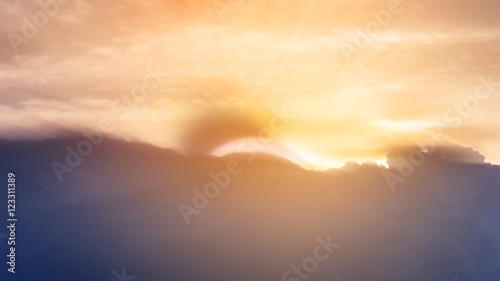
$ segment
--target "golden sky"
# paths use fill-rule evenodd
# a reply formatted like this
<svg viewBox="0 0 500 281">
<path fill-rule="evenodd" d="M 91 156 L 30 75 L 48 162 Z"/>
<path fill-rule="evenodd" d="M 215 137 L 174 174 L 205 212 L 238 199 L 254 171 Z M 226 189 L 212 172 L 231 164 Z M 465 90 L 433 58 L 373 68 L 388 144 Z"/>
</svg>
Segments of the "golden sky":
<svg viewBox="0 0 500 281">
<path fill-rule="evenodd" d="M 103 120 L 111 121 L 114 127 L 108 134 L 122 138 L 142 141 L 188 153 L 204 153 L 218 155 L 241 151 L 245 143 L 254 143 L 251 149 L 277 154 L 312 168 L 336 167 L 349 160 L 383 162 L 389 148 L 399 145 L 414 144 L 439 132 L 448 136 L 447 142 L 471 147 L 485 155 L 487 161 L 500 163 L 500 129 L 500 75 L 499 71 L 500 3 L 480 0 L 370 1 L 325 0 L 255 1 L 246 0 L 194 1 L 97 1 L 71 0 L 49 1 L 53 6 L 41 6 L 35 1 L 7 0 L 0 5 L 1 36 L 0 43 L 0 137 L 38 139 L 59 136 L 63 131 L 99 130 Z M 273 126 L 277 112 L 294 117 Z M 258 137 L 278 125 L 283 125 L 264 141 Z M 150 89 L 140 93 L 141 87 Z"/>
</svg>

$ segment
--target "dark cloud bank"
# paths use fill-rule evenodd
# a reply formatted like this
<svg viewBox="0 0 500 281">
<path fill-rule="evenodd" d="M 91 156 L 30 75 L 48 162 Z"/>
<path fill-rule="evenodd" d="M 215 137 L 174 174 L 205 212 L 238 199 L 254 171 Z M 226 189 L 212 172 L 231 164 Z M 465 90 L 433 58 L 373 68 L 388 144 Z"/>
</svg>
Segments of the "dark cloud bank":
<svg viewBox="0 0 500 281">
<path fill-rule="evenodd" d="M 5 179 L 9 170 L 17 174 L 17 211 L 18 215 L 16 280 L 111 280 L 113 268 L 119 273 L 124 266 L 128 275 L 135 276 L 135 280 L 281 280 L 284 272 L 310 255 L 317 244 L 316 237 L 328 237 L 342 245 L 311 274 L 308 280 L 393 281 L 441 281 L 457 277 L 459 281 L 500 281 L 500 167 L 484 163 L 471 164 L 463 159 L 482 159 L 478 154 L 466 149 L 439 148 L 403 182 L 399 182 L 392 193 L 379 166 L 350 164 L 341 169 L 321 172 L 307 171 L 285 160 L 261 155 L 250 161 L 247 155 L 234 155 L 224 158 L 204 156 L 183 156 L 172 151 L 138 143 L 106 139 L 71 173 L 65 174 L 63 183 L 59 183 L 51 166 L 52 161 L 64 162 L 66 144 L 75 147 L 81 137 L 68 137 L 42 141 L 0 141 L 0 171 Z M 223 170 L 230 159 L 240 162 L 241 174 L 232 177 L 229 185 L 186 225 L 178 207 L 180 203 L 192 204 L 193 188 L 201 188 L 211 180 L 209 172 Z M 6 256 L 1 256 L 1 280 L 6 280 Z M 0 194 L 1 206 L 6 209 L 6 179 L 5 188 Z M 390 156 L 393 161 L 408 151 L 394 151 Z M 0 244 L 3 254 L 7 245 L 4 239 Z"/>
</svg>

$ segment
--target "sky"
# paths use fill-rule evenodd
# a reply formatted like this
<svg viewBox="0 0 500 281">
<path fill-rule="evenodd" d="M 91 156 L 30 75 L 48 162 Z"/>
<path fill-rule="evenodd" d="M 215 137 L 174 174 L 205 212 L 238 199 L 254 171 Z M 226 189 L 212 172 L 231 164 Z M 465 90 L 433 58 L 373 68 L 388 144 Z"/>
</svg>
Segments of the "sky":
<svg viewBox="0 0 500 281">
<path fill-rule="evenodd" d="M 472 0 L 356 1 L 312 0 L 278 1 L 223 0 L 219 1 L 92 1 L 76 0 L 44 1 L 42 5 L 35 1 L 5 0 L 0 3 L 0 109 L 0 135 L 4 138 L 37 140 L 58 137 L 66 132 L 101 131 L 116 138 L 140 141 L 188 154 L 208 154 L 220 156 L 230 153 L 257 150 L 285 157 L 305 167 L 316 169 L 338 167 L 348 160 L 384 162 L 388 151 L 395 146 L 423 143 L 448 143 L 471 147 L 484 155 L 489 162 L 500 164 L 500 134 L 498 130 L 500 98 L 499 47 L 500 31 L 498 14 L 500 2 Z"/>
</svg>

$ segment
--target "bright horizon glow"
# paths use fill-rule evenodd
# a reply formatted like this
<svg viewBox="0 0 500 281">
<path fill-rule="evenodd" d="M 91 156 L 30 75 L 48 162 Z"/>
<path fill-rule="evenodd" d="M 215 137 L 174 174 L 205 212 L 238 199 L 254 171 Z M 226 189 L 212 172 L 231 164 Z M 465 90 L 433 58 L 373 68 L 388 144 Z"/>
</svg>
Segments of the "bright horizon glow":
<svg viewBox="0 0 500 281">
<path fill-rule="evenodd" d="M 318 155 L 296 144 L 289 143 L 272 143 L 265 145 L 258 145 L 258 138 L 243 138 L 228 142 L 218 147 L 210 152 L 210 155 L 221 157 L 232 154 L 239 153 L 259 153 L 271 155 L 286 159 L 306 169 L 322 171 L 342 167 L 351 160 L 338 160 Z M 388 159 L 370 159 L 362 161 L 355 161 L 359 164 L 366 162 L 372 162 L 387 167 L 386 160 Z"/>
</svg>

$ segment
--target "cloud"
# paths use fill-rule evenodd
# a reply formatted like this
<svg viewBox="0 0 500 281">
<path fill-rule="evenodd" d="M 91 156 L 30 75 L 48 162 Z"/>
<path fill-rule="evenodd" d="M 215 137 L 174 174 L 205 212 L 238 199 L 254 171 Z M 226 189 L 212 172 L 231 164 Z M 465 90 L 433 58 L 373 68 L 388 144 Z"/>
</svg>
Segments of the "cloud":
<svg viewBox="0 0 500 281">
<path fill-rule="evenodd" d="M 221 158 L 206 156 L 182 156 L 172 151 L 145 144 L 106 138 L 72 173 L 65 174 L 64 183 L 58 183 L 50 164 L 53 160 L 65 163 L 65 146 L 75 147 L 84 136 L 74 136 L 42 141 L 0 141 L 0 172 L 14 171 L 24 187 L 17 190 L 24 207 L 23 228 L 31 231 L 19 232 L 17 238 L 25 244 L 16 254 L 25 269 L 17 273 L 25 280 L 37 276 L 47 280 L 67 276 L 75 280 L 93 280 L 107 274 L 101 268 L 115 268 L 117 264 L 127 265 L 127 273 L 150 280 L 165 279 L 200 280 L 231 280 L 242 277 L 258 280 L 279 279 L 283 271 L 308 256 L 317 236 L 331 236 L 332 240 L 343 245 L 312 275 L 319 280 L 339 279 L 358 280 L 368 276 L 382 280 L 443 280 L 450 276 L 457 276 L 459 280 L 497 281 L 500 271 L 499 228 L 497 223 L 500 167 L 478 162 L 472 163 L 462 159 L 480 159 L 479 153 L 465 148 L 440 148 L 391 192 L 382 173 L 386 168 L 368 164 L 357 165 L 349 170 L 308 171 L 286 161 L 260 155 L 249 163 L 246 155 L 234 155 Z M 186 226 L 178 209 L 179 202 L 191 203 L 193 188 L 201 188 L 212 179 L 209 171 L 223 171 L 230 160 L 238 161 L 244 172 L 232 178 L 228 186 Z M 75 271 L 82 263 L 89 266 L 84 273 Z M 404 154 L 404 150 L 390 154 L 395 159 Z M 49 258 L 40 260 L 40 254 Z"/>
</svg>

